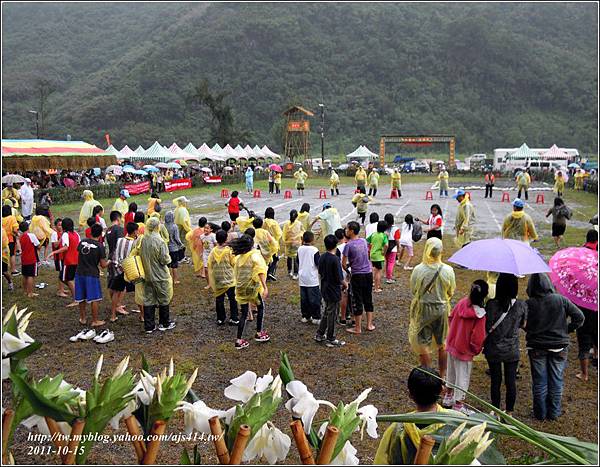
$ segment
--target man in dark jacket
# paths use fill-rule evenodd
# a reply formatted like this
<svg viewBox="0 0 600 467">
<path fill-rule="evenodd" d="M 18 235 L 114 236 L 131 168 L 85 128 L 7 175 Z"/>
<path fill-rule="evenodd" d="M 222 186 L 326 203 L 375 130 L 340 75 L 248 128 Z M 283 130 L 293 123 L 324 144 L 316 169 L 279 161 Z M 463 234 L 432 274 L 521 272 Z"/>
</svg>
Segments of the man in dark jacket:
<svg viewBox="0 0 600 467">
<path fill-rule="evenodd" d="M 528 281 L 527 293 L 529 297 L 527 301 L 528 309 L 527 323 L 525 328 L 531 368 L 534 412 L 535 417 L 540 420 L 555 420 L 561 415 L 561 400 L 563 388 L 563 376 L 567 361 L 568 347 L 570 340 L 569 335 L 582 325 L 584 321 L 584 315 L 578 308 L 566 298 L 556 293 L 547 274 L 533 274 Z"/>
</svg>

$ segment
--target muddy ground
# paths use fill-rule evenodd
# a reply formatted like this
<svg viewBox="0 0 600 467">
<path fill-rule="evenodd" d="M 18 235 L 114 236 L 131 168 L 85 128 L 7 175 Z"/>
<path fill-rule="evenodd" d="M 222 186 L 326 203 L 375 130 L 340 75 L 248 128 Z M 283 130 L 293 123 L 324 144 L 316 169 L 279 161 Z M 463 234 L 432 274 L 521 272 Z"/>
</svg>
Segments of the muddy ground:
<svg viewBox="0 0 600 467">
<path fill-rule="evenodd" d="M 178 326 L 172 331 L 145 335 L 136 314 L 123 317 L 109 327 L 116 335 L 116 341 L 102 345 L 91 342 L 70 343 L 68 338 L 80 330 L 75 309 L 65 307 L 67 299 L 56 297 L 57 281 L 53 268 L 42 268 L 38 282 L 50 283 L 35 300 L 26 299 L 19 284 L 16 290 L 3 296 L 3 306 L 5 310 L 14 303 L 35 311 L 27 333 L 44 344 L 42 348 L 28 359 L 27 365 L 36 378 L 60 373 L 73 385 L 88 389 L 98 355 L 105 354 L 104 372 L 110 372 L 126 354 L 132 355 L 132 367 L 138 370 L 143 352 L 154 370 L 162 369 L 173 356 L 177 368 L 189 375 L 198 366 L 199 375 L 193 389 L 210 407 L 226 409 L 234 405 L 222 395 L 230 380 L 249 369 L 263 375 L 270 368 L 277 372 L 280 351 L 287 351 L 297 378 L 304 381 L 318 399 L 349 402 L 367 387 L 374 388 L 366 402 L 377 406 L 380 414 L 401 413 L 413 410 L 406 391 L 406 378 L 417 360 L 410 350 L 407 337 L 408 309 L 411 297 L 408 287 L 409 272 L 396 268 L 397 283 L 384 286 L 384 293 L 374 294 L 376 331 L 354 337 L 339 326 L 336 334 L 348 344 L 342 349 L 328 349 L 313 341 L 316 326 L 300 322 L 298 283 L 286 275 L 285 267 L 279 269 L 277 282 L 271 286 L 266 308 L 265 327 L 271 335 L 271 342 L 259 344 L 253 341 L 248 349 L 238 351 L 234 349 L 235 327 L 216 327 L 213 296 L 203 288 L 206 282 L 193 276 L 190 265 L 180 267 L 182 283 L 176 286 L 171 310 Z M 597 440 L 597 370 L 592 368 L 590 381 L 585 384 L 574 377 L 578 369 L 576 340 L 573 336 L 565 378 L 563 405 L 564 414 L 558 422 L 537 422 L 532 417 L 529 363 L 523 355 L 515 416 L 537 429 L 593 441 Z M 95 464 L 135 463 L 134 451 L 128 442 L 94 446 L 87 462 Z M 59 461 L 54 456 L 30 456 L 26 428 L 18 427 L 12 451 L 17 463 L 51 464 Z M 504 438 L 499 440 L 499 447 L 510 463 L 525 462 L 541 452 L 521 442 Z M 470 390 L 489 401 L 489 377 L 485 375 L 486 362 L 475 361 Z M 362 464 L 372 463 L 378 441 L 357 434 L 352 440 Z M 186 443 L 162 445 L 157 463 L 176 464 Z M 471 281 L 484 275 L 473 271 L 456 270 L 458 288 L 453 303 L 466 294 Z M 403 200 L 393 201 L 394 206 L 388 209 L 390 201 L 382 198 L 375 207 L 382 217 L 388 211 L 404 215 L 402 206 L 410 197 L 410 189 Z M 274 423 L 289 435 L 290 414 L 281 406 Z M 217 461 L 212 444 L 201 444 L 202 463 L 213 463 Z M 175 433 L 183 430 L 183 417 L 178 412 L 169 423 L 168 430 Z M 425 207 L 423 187 L 414 187 L 414 200 L 419 200 L 419 213 Z M 10 407 L 10 383 L 3 381 L 3 407 Z M 542 233 L 548 236 L 550 227 L 533 206 Z M 498 216 L 508 208 L 496 198 L 490 205 Z M 447 259 L 455 248 L 450 234 L 444 240 Z M 485 221 L 487 237 L 498 227 L 488 217 Z M 288 209 L 299 206 L 291 203 L 280 208 L 279 220 L 283 220 Z M 286 462 L 300 462 L 293 445 Z M 415 245 L 415 258 L 421 257 L 424 240 Z M 316 191 L 311 193 L 311 205 L 318 206 Z M 584 209 L 577 221 L 583 224 L 588 210 Z M 249 337 L 255 323 L 249 323 L 246 333 Z M 106 299 L 101 308 L 103 317 L 107 311 Z M 477 201 L 482 211 L 486 207 L 482 199 Z M 379 430 L 380 436 L 387 425 L 381 423 Z M 455 201 L 450 198 L 448 204 L 452 211 Z M 315 420 L 325 418 L 324 409 Z M 133 297 L 127 297 L 127 303 L 133 305 Z M 524 295 L 524 281 L 519 294 Z M 448 217 L 452 226 L 453 214 Z"/>
</svg>

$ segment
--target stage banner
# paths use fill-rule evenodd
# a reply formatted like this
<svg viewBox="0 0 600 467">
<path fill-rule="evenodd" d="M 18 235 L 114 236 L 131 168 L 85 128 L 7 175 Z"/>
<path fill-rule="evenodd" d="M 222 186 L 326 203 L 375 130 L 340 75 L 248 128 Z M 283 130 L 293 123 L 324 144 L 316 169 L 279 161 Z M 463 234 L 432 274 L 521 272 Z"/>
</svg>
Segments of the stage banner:
<svg viewBox="0 0 600 467">
<path fill-rule="evenodd" d="M 150 181 L 145 181 L 147 182 L 143 182 L 134 184 L 128 184 L 124 185 L 124 189 L 128 190 L 129 194 L 131 195 L 135 195 L 147 192 L 151 191 L 150 190 Z"/>
<path fill-rule="evenodd" d="M 192 183 L 191 179 L 179 179 L 177 180 L 173 180 L 164 182 L 165 187 L 165 191 L 169 192 L 179 190 L 187 189 L 192 188 Z"/>
</svg>

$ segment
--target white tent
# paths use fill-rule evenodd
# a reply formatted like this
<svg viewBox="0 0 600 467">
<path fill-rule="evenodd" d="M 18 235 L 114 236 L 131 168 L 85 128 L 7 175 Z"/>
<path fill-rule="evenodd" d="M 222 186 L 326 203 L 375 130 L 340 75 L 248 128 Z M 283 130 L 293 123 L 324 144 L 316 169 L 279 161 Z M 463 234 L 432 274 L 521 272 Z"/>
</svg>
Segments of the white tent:
<svg viewBox="0 0 600 467">
<path fill-rule="evenodd" d="M 145 151 L 145 150 L 140 144 L 134 151 L 137 156 L 142 155 Z"/>
<path fill-rule="evenodd" d="M 276 160 L 280 160 L 281 158 L 281 156 L 276 153 L 272 151 L 265 145 L 261 148 L 261 149 L 266 158 L 270 156 Z"/>
<path fill-rule="evenodd" d="M 172 156 L 172 160 L 186 160 L 184 161 L 192 160 L 199 161 L 199 157 L 196 155 L 183 150 L 174 142 L 167 150 Z"/>
<path fill-rule="evenodd" d="M 355 160 L 360 162 L 363 161 L 372 161 L 377 160 L 379 156 L 377 154 L 373 153 L 367 148 L 361 145 L 354 151 L 346 156 L 347 161 Z"/>
<path fill-rule="evenodd" d="M 226 159 L 221 155 L 213 150 L 205 143 L 204 143 L 198 148 L 197 152 L 200 158 L 209 160 L 214 161 L 223 161 Z"/>
<path fill-rule="evenodd" d="M 249 157 L 245 150 L 238 144 L 234 149 L 238 156 L 237 155 L 238 160 L 247 160 L 250 158 Z"/>
<path fill-rule="evenodd" d="M 150 147 L 142 153 L 138 154 L 131 159 L 133 160 L 147 160 L 167 162 L 173 159 L 172 154 L 162 146 L 159 142 L 155 141 L 155 143 Z M 136 151 L 137 154 L 137 148 Z"/>
<path fill-rule="evenodd" d="M 239 160 L 239 156 L 237 152 L 228 144 L 223 148 L 223 151 L 227 157 L 235 160 Z"/>
</svg>

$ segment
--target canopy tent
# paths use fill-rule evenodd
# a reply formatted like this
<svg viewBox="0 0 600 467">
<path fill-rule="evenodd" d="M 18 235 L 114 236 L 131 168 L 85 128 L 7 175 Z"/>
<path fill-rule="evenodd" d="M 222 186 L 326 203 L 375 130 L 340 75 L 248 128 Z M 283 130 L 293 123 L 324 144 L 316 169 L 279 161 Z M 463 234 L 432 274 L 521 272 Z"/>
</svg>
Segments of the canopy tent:
<svg viewBox="0 0 600 467">
<path fill-rule="evenodd" d="M 221 159 L 226 160 L 228 157 L 225 153 L 223 149 L 220 147 L 218 143 L 216 143 L 211 149 L 211 151 L 221 158 Z"/>
<path fill-rule="evenodd" d="M 566 162 L 572 158 L 566 153 L 558 148 L 555 143 L 549 150 L 540 155 L 540 159 L 547 160 L 563 160 Z"/>
<path fill-rule="evenodd" d="M 249 156 L 245 150 L 239 145 L 237 145 L 234 149 L 234 150 L 238 155 L 238 160 L 247 160 L 251 157 L 255 157 L 253 156 Z"/>
<path fill-rule="evenodd" d="M 249 150 L 253 153 L 256 158 L 261 158 L 265 159 L 270 158 L 268 159 L 273 159 L 273 156 L 269 154 L 264 153 L 258 145 L 255 145 L 254 147 Z"/>
<path fill-rule="evenodd" d="M 214 161 L 223 161 L 226 159 L 211 149 L 205 142 L 198 148 L 197 152 L 201 160 L 204 159 Z"/>
<path fill-rule="evenodd" d="M 359 161 L 369 161 L 378 160 L 380 157 L 361 144 L 356 150 L 346 156 L 346 160 L 350 161 L 354 160 Z"/>
<path fill-rule="evenodd" d="M 261 148 L 261 150 L 265 157 L 272 157 L 273 159 L 280 160 L 281 158 L 282 157 L 278 154 L 272 151 L 265 145 Z"/>
<path fill-rule="evenodd" d="M 146 151 L 145 150 L 140 144 L 134 151 L 136 155 L 144 155 L 142 154 Z"/>
<path fill-rule="evenodd" d="M 117 156 L 117 159 L 122 160 L 126 159 L 130 159 L 137 154 L 134 151 L 126 145 L 126 146 L 122 148 Z"/>
<path fill-rule="evenodd" d="M 104 151 L 108 154 L 115 155 L 118 159 L 119 153 L 119 152 L 112 144 Z"/>
<path fill-rule="evenodd" d="M 539 157 L 538 153 L 529 148 L 525 142 L 516 151 L 507 155 L 506 160 L 521 160 L 526 161 L 530 159 L 538 159 Z"/>
<path fill-rule="evenodd" d="M 223 148 L 223 151 L 229 160 L 229 158 L 236 160 L 239 160 L 239 156 L 237 152 L 228 144 Z"/>
<path fill-rule="evenodd" d="M 132 157 L 131 160 L 144 160 L 161 161 L 165 162 L 169 161 L 173 159 L 172 154 L 167 150 L 159 143 L 156 140 L 155 143 L 150 147 L 142 153 Z M 137 148 L 136 151 L 137 154 Z"/>
<path fill-rule="evenodd" d="M 62 141 L 31 139 L 1 139 L 1 154 L 3 169 L 9 172 L 56 169 L 79 170 L 100 167 L 106 167 L 117 162 L 115 155 L 83 141 Z"/>
<path fill-rule="evenodd" d="M 179 147 L 175 142 L 166 150 L 172 155 L 172 159 L 182 160 L 186 161 L 191 160 L 200 161 L 198 156 L 185 151 Z"/>
</svg>

